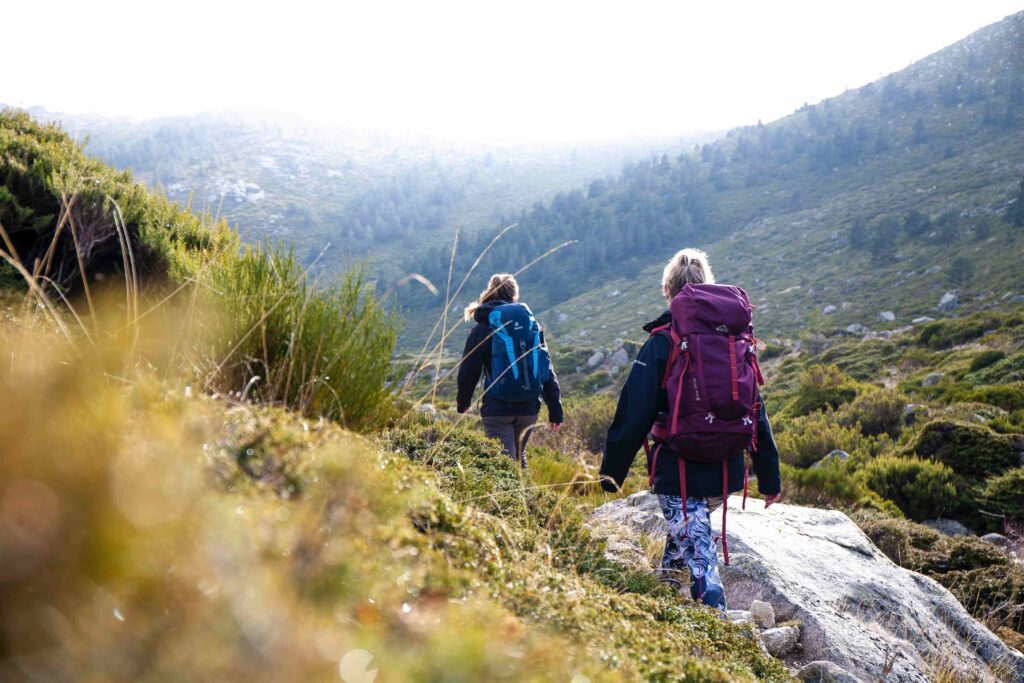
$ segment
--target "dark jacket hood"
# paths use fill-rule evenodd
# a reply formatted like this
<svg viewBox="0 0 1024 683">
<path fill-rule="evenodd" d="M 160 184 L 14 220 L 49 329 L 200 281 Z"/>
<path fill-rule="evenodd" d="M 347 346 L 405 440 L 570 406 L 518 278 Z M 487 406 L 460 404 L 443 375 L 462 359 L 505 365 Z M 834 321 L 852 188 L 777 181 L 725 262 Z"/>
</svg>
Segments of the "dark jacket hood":
<svg viewBox="0 0 1024 683">
<path fill-rule="evenodd" d="M 672 318 L 670 311 L 667 310 L 657 318 L 647 323 L 643 326 L 643 330 L 649 333 L 654 329 L 671 323 Z"/>
<path fill-rule="evenodd" d="M 488 323 L 488 317 L 491 311 L 496 307 L 513 303 L 509 301 L 501 299 L 495 299 L 481 304 L 474 310 L 474 322 L 486 324 Z"/>
</svg>

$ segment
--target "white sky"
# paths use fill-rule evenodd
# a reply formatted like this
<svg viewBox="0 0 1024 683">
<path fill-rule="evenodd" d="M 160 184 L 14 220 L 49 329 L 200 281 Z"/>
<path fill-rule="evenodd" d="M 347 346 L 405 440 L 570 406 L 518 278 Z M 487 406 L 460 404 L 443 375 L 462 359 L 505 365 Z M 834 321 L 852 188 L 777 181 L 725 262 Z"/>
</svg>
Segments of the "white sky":
<svg viewBox="0 0 1024 683">
<path fill-rule="evenodd" d="M 262 2 L 63 0 L 5 3 L 1 47 L 7 67 L 0 72 L 0 102 L 75 113 L 117 114 L 146 117 L 246 107 L 286 112 L 351 126 L 469 141 L 545 142 L 657 135 L 725 128 L 786 115 L 806 101 L 814 102 L 896 70 L 1024 7 L 1024 0 L 865 0 L 839 3 L 820 0 L 627 2 L 491 1 L 346 2 L 342 0 Z"/>
</svg>

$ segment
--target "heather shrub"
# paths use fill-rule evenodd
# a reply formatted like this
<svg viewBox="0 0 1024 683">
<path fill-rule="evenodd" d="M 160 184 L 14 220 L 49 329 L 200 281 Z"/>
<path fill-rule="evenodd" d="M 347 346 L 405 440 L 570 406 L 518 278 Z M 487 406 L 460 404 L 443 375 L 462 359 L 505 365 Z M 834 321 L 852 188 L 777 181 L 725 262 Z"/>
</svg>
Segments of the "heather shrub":
<svg viewBox="0 0 1024 683">
<path fill-rule="evenodd" d="M 893 389 L 880 389 L 862 393 L 839 411 L 838 417 L 841 424 L 849 426 L 859 423 L 861 432 L 867 436 L 886 434 L 897 438 L 905 423 L 905 413 L 909 399 L 903 394 Z"/>
<path fill-rule="evenodd" d="M 954 483 L 955 475 L 949 467 L 933 461 L 893 456 L 884 456 L 871 461 L 861 471 L 860 475 L 867 487 L 882 497 L 895 503 L 904 514 L 916 520 L 926 519 L 939 516 L 955 508 L 957 501 L 957 489 Z"/>
<path fill-rule="evenodd" d="M 812 365 L 800 375 L 798 394 L 787 408 L 787 412 L 796 416 L 800 416 L 827 409 L 836 409 L 853 399 L 857 393 L 857 383 L 834 365 Z"/>
<path fill-rule="evenodd" d="M 847 426 L 838 423 L 833 413 L 820 413 L 820 412 L 782 422 L 775 434 L 781 460 L 790 465 L 803 468 L 809 467 L 820 460 L 833 450 L 841 450 L 851 453 L 864 445 L 865 441 L 857 425 Z"/>
</svg>

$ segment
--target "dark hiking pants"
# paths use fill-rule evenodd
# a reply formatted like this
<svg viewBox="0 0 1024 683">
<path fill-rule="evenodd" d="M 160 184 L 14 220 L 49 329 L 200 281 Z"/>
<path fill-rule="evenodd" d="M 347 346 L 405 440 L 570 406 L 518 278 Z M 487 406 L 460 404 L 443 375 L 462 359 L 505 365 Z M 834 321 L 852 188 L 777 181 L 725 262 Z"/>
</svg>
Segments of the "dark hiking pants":
<svg viewBox="0 0 1024 683">
<path fill-rule="evenodd" d="M 485 416 L 481 417 L 486 437 L 497 439 L 502 443 L 505 453 L 520 463 L 521 467 L 526 468 L 525 448 L 531 431 L 538 419 L 538 415 L 514 416 Z"/>
</svg>

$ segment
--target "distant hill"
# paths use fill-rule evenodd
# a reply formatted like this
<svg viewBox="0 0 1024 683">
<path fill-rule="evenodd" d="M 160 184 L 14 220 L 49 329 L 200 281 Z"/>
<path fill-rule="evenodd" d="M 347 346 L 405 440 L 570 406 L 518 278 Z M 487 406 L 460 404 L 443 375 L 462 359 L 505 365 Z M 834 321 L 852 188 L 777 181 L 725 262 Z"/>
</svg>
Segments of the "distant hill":
<svg viewBox="0 0 1024 683">
<path fill-rule="evenodd" d="M 665 154 L 631 164 L 618 177 L 593 180 L 586 189 L 568 192 L 515 217 L 519 223 L 482 260 L 479 280 L 492 270 L 513 270 L 567 239 L 577 242 L 537 264 L 521 277 L 525 293 L 556 341 L 603 342 L 626 334 L 637 336 L 639 320 L 660 311 L 659 269 L 676 248 L 699 245 L 710 253 L 720 280 L 744 285 L 758 304 L 759 331 L 766 334 L 795 334 L 808 325 L 896 327 L 920 316 L 935 315 L 941 296 L 954 289 L 959 310 L 1018 302 L 1024 291 L 1024 232 L 1008 215 L 1024 174 L 1024 12 L 983 29 L 897 73 L 815 105 L 808 105 L 779 121 L 736 129 L 695 153 Z M 456 272 L 463 272 L 509 217 L 462 246 Z M 430 278 L 444 278 L 449 252 L 438 247 L 422 268 Z M 893 321 L 878 319 L 882 311 L 893 311 Z"/>
<path fill-rule="evenodd" d="M 329 242 L 332 246 L 321 262 L 331 270 L 350 259 L 370 256 L 387 280 L 397 276 L 403 259 L 451 236 L 458 229 L 475 231 L 500 221 L 501 217 L 551 199 L 557 191 L 571 190 L 593 177 L 618 172 L 625 161 L 644 157 L 652 149 L 683 149 L 713 136 L 545 146 L 458 146 L 419 137 L 389 135 L 327 126 L 267 115 L 225 113 L 138 121 L 56 113 L 37 108 L 29 111 L 38 119 L 58 121 L 79 140 L 88 139 L 88 151 L 118 168 L 131 168 L 138 179 L 162 188 L 170 198 L 227 218 L 247 240 L 283 238 L 295 245 L 300 259 L 309 263 Z"/>
</svg>

